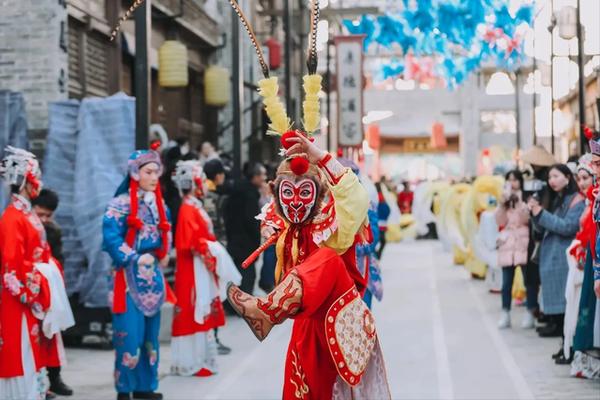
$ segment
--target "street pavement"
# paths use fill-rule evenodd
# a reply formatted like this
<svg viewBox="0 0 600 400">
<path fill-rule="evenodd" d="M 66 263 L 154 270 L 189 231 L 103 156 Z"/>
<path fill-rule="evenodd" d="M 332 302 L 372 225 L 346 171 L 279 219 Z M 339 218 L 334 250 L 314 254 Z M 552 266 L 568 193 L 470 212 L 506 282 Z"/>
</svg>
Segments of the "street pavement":
<svg viewBox="0 0 600 400">
<path fill-rule="evenodd" d="M 384 296 L 382 303 L 375 302 L 373 307 L 385 359 L 393 399 L 600 399 L 600 382 L 576 379 L 569 376 L 569 366 L 556 366 L 550 356 L 560 347 L 559 339 L 540 339 L 534 331 L 519 328 L 525 309 L 516 306 L 513 312 L 513 329 L 500 331 L 495 325 L 500 312 L 500 295 L 489 294 L 485 282 L 472 280 L 462 267 L 453 266 L 451 256 L 443 251 L 440 242 L 424 241 L 387 245 L 382 261 Z M 281 397 L 285 351 L 291 330 L 291 323 L 276 327 L 263 343 L 259 343 L 240 318 L 230 318 L 226 327 L 218 332 L 222 342 L 234 348 L 230 355 L 219 357 L 219 374 L 209 378 L 184 378 L 170 375 L 170 354 L 168 342 L 162 346 L 159 389 L 169 400 L 208 399 L 277 399 Z M 115 398 L 112 380 L 113 353 L 109 351 L 80 349 L 67 349 L 68 364 L 63 370 L 63 379 L 75 389 L 74 399 L 98 400 Z"/>
</svg>

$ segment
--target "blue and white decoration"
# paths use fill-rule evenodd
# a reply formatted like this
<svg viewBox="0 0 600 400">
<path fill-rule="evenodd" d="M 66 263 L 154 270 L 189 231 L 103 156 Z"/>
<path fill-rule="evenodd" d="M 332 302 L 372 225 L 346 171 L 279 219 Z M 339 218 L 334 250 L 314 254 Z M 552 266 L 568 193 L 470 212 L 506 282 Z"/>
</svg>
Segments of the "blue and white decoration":
<svg viewBox="0 0 600 400">
<path fill-rule="evenodd" d="M 514 70 L 524 61 L 524 37 L 533 20 L 534 7 L 531 1 L 521 1 L 519 7 L 514 7 L 515 0 L 401 0 L 405 7 L 398 13 L 379 16 L 363 15 L 359 20 L 344 20 L 343 22 L 350 34 L 361 34 L 366 36 L 364 43 L 365 52 L 377 46 L 386 51 L 401 51 L 403 57 L 380 63 L 374 74 L 375 79 L 383 80 L 402 76 L 406 79 L 414 79 L 420 82 L 428 82 L 432 80 L 443 80 L 448 87 L 453 88 L 462 83 L 472 73 L 478 70 L 484 64 L 492 64 L 501 69 Z"/>
</svg>

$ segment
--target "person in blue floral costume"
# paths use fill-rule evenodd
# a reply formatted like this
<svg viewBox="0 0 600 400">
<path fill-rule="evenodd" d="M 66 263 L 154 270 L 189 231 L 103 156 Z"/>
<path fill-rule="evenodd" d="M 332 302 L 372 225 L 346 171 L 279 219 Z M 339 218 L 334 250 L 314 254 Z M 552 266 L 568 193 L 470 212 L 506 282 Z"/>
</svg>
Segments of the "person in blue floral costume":
<svg viewBox="0 0 600 400">
<path fill-rule="evenodd" d="M 162 399 L 162 395 L 156 392 L 158 381 L 160 309 L 165 300 L 173 300 L 161 269 L 168 265 L 168 253 L 172 243 L 168 210 L 162 198 L 159 182 L 163 169 L 159 154 L 153 150 L 133 152 L 128 161 L 129 173 L 110 202 L 104 215 L 103 226 L 104 250 L 112 257 L 114 268 L 114 284 L 111 298 L 113 317 L 113 343 L 116 351 L 115 368 L 115 386 L 118 393 L 117 400 L 133 399 Z"/>
</svg>

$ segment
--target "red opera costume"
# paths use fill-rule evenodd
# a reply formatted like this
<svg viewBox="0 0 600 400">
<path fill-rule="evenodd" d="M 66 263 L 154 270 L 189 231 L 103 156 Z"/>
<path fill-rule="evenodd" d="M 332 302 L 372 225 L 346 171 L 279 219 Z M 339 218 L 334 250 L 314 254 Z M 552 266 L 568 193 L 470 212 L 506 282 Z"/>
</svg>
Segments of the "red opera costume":
<svg viewBox="0 0 600 400">
<path fill-rule="evenodd" d="M 176 312 L 173 323 L 173 336 L 178 336 L 192 334 L 198 332 L 205 332 L 224 325 L 225 319 L 221 301 L 216 297 L 212 300 L 210 313 L 206 317 L 204 323 L 200 324 L 194 321 L 193 315 L 194 311 L 194 256 L 200 255 L 212 276 L 212 279 L 216 279 L 216 260 L 210 253 L 207 242 L 216 240 L 209 230 L 207 222 L 201 214 L 200 205 L 196 199 L 185 198 L 180 209 L 180 213 L 176 236 L 177 264 L 175 292 L 178 300 Z"/>
<path fill-rule="evenodd" d="M 44 366 L 44 358 L 40 348 L 41 332 L 41 321 L 50 306 L 50 294 L 47 280 L 36 268 L 36 264 L 48 262 L 50 255 L 42 223 L 33 211 L 29 199 L 14 193 L 11 202 L 0 219 L 0 245 L 2 286 L 0 292 L 0 399 L 36 399 L 45 396 L 44 372 L 40 373 Z M 1 162 L 0 173 L 12 187 L 20 187 L 22 192 L 27 182 L 38 185 L 39 171 L 37 162 L 32 154 L 19 149 L 7 148 L 9 155 Z"/>
<path fill-rule="evenodd" d="M 265 297 L 257 298 L 242 291 L 232 283 L 228 285 L 227 297 L 232 306 L 246 321 L 257 338 L 263 341 L 274 326 L 292 318 L 294 323 L 285 363 L 283 399 L 389 399 L 390 395 L 383 358 L 372 314 L 362 299 L 369 277 L 361 275 L 356 263 L 356 246 L 369 240 L 370 236 L 367 214 L 369 203 L 367 192 L 351 170 L 342 166 L 337 160 L 314 145 L 311 135 L 320 128 L 319 99 L 322 78 L 317 74 L 316 29 L 319 17 L 318 1 L 311 1 L 311 29 L 307 64 L 309 74 L 304 77 L 303 129 L 294 129 L 278 96 L 279 89 L 276 77 L 269 77 L 269 71 L 251 27 L 235 0 L 229 0 L 254 44 L 265 79 L 258 81 L 259 91 L 270 119 L 269 133 L 280 136 L 286 159 L 279 165 L 274 182 L 270 182 L 273 201 L 265 206 L 258 217 L 263 235 L 270 242 L 276 236 L 277 264 L 275 274 L 277 287 Z"/>
<path fill-rule="evenodd" d="M 202 169 L 198 161 L 180 161 L 177 165 L 173 179 L 183 198 L 179 211 L 175 245 L 177 253 L 177 266 L 175 276 L 175 291 L 177 299 L 172 329 L 172 371 L 178 375 L 189 376 L 209 376 L 217 372 L 216 358 L 217 350 L 214 329 L 225 325 L 225 316 L 221 300 L 224 296 L 224 286 L 220 281 L 221 277 L 240 282 L 241 277 L 222 245 L 217 242 L 212 230 L 212 223 L 199 198 L 203 196 Z"/>
</svg>

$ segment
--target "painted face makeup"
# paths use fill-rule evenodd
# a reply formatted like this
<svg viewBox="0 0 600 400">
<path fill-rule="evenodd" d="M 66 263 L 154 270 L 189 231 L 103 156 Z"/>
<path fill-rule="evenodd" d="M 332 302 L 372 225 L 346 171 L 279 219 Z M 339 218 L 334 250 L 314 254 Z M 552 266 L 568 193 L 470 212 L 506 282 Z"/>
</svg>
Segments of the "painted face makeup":
<svg viewBox="0 0 600 400">
<path fill-rule="evenodd" d="M 282 211 L 285 217 L 292 223 L 302 223 L 306 221 L 315 205 L 317 197 L 317 189 L 315 183 L 309 179 L 303 179 L 297 182 L 287 179 L 283 179 L 280 184 L 279 189 L 279 200 Z"/>
</svg>

